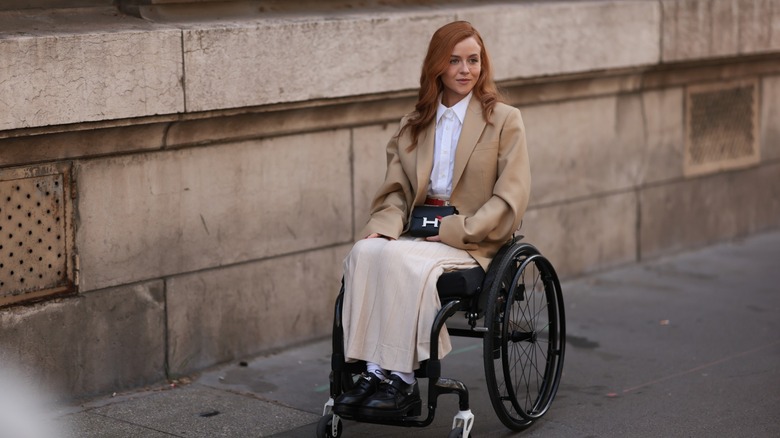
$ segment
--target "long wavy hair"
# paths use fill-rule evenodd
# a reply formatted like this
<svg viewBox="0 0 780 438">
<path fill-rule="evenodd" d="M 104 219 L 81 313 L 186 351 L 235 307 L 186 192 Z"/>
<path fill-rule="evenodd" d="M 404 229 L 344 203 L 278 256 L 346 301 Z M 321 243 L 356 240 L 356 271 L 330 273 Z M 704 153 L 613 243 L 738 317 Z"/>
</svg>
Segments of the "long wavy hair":
<svg viewBox="0 0 780 438">
<path fill-rule="evenodd" d="M 418 100 L 415 106 L 415 110 L 399 133 L 399 138 L 408 128 L 411 133 L 412 141 L 407 151 L 413 150 L 417 145 L 419 136 L 434 120 L 437 108 L 439 95 L 443 92 L 444 86 L 441 77 L 447 70 L 455 45 L 470 37 L 474 37 L 481 49 L 480 53 L 481 71 L 473 90 L 473 97 L 481 102 L 485 122 L 490 123 L 489 119 L 496 104 L 501 101 L 502 97 L 494 83 L 491 63 L 482 38 L 478 31 L 467 21 L 457 21 L 445 25 L 437 30 L 432 36 L 422 68 Z"/>
</svg>

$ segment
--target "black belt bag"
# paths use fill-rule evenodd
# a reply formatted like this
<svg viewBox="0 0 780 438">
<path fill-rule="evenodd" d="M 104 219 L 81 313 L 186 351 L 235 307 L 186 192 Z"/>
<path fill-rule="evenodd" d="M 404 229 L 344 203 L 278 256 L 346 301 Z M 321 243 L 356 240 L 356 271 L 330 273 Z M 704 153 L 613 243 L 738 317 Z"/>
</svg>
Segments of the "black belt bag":
<svg viewBox="0 0 780 438">
<path fill-rule="evenodd" d="M 412 237 L 424 237 L 435 236 L 439 234 L 439 226 L 443 217 L 459 213 L 454 206 L 418 206 L 413 208 L 409 232 Z"/>
</svg>

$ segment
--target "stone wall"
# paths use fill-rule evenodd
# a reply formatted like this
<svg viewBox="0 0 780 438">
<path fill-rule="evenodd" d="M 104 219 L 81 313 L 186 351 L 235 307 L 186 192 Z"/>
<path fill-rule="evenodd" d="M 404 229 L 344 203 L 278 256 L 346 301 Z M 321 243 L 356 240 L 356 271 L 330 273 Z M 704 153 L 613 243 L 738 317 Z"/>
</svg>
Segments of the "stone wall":
<svg viewBox="0 0 780 438">
<path fill-rule="evenodd" d="M 780 227 L 780 1 L 718 0 L 594 1 L 457 4 L 360 9 L 308 15 L 301 12 L 239 19 L 149 21 L 102 8 L 0 13 L 0 91 L 0 185 L 52 164 L 67 177 L 68 231 L 66 297 L 0 309 L 0 355 L 27 365 L 71 396 L 86 396 L 189 374 L 218 363 L 328 336 L 342 260 L 365 219 L 369 201 L 384 172 L 384 147 L 401 117 L 413 107 L 420 65 L 431 32 L 449 21 L 466 18 L 481 30 L 493 57 L 497 79 L 524 118 L 532 163 L 532 200 L 520 232 L 547 254 L 563 276 L 574 276 Z M 701 86 L 728 88 L 746 85 L 754 94 L 754 125 L 733 127 L 754 140 L 755 152 L 735 165 L 718 163 L 703 172 L 690 170 L 691 102 Z M 730 113 L 713 112 L 704 129 L 716 129 Z"/>
</svg>

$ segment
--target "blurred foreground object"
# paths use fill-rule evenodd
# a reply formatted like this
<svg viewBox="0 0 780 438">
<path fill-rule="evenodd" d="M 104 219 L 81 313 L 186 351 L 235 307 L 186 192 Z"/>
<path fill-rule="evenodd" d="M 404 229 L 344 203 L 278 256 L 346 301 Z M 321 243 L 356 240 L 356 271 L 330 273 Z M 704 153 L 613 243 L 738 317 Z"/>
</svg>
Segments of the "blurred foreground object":
<svg viewBox="0 0 780 438">
<path fill-rule="evenodd" d="M 33 380 L 23 374 L 5 361 L 0 360 L 0 438 L 58 438 L 65 435 L 55 431 L 52 411 L 48 402 L 49 400 Z"/>
</svg>

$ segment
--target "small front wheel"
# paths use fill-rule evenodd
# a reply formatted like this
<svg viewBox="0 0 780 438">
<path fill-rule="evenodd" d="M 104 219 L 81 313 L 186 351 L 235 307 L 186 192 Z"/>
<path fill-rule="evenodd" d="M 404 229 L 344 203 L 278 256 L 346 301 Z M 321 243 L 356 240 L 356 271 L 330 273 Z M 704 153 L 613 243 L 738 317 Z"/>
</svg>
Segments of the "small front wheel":
<svg viewBox="0 0 780 438">
<path fill-rule="evenodd" d="M 463 428 L 461 427 L 456 427 L 449 432 L 448 438 L 462 438 L 463 436 Z"/>
<path fill-rule="evenodd" d="M 342 433 L 342 425 L 341 421 L 335 419 L 335 415 L 326 415 L 321 417 L 317 425 L 317 429 L 316 434 L 317 438 L 337 438 L 341 437 Z M 334 430 L 333 423 L 334 419 L 337 423 L 336 427 Z"/>
</svg>

